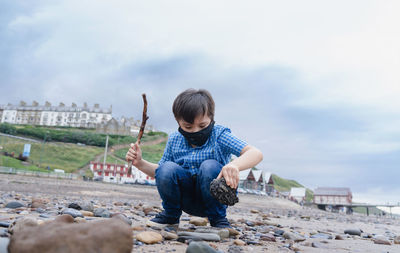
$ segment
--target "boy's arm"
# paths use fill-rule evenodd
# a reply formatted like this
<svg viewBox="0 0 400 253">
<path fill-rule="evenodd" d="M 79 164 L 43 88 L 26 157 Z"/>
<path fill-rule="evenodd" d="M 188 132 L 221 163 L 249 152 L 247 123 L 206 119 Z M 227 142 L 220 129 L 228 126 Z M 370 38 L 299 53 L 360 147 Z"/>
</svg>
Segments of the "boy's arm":
<svg viewBox="0 0 400 253">
<path fill-rule="evenodd" d="M 230 162 L 223 167 L 218 177 L 219 178 L 224 177 L 226 181 L 227 185 L 233 188 L 237 188 L 239 181 L 239 172 L 253 167 L 263 160 L 263 155 L 261 151 L 254 147 L 247 144 L 241 151 L 240 156 Z"/>
<path fill-rule="evenodd" d="M 131 148 L 128 151 L 126 155 L 126 160 L 128 161 L 132 161 L 132 164 L 140 170 L 149 176 L 154 178 L 155 176 L 155 171 L 158 167 L 158 164 L 155 164 L 142 159 L 142 153 L 140 148 L 138 144 L 136 142 L 135 144 L 131 144 Z"/>
</svg>

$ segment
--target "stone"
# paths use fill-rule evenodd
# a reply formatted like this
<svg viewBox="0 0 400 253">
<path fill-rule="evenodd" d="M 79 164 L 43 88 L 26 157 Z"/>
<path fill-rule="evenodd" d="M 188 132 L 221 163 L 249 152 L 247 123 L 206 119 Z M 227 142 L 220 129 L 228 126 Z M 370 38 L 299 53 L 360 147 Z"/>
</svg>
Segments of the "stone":
<svg viewBox="0 0 400 253">
<path fill-rule="evenodd" d="M 80 211 L 83 216 L 92 217 L 94 216 L 94 213 L 89 211 L 81 210 Z"/>
<path fill-rule="evenodd" d="M 217 253 L 217 251 L 208 244 L 204 242 L 192 241 L 189 245 L 186 250 L 186 253 Z"/>
<path fill-rule="evenodd" d="M 376 235 L 375 237 L 374 235 L 373 241 L 375 244 L 390 245 L 391 245 L 391 242 L 384 236 L 380 235 Z"/>
<path fill-rule="evenodd" d="M 66 223 L 72 223 L 74 222 L 74 218 L 71 215 L 67 214 L 62 214 L 64 215 L 57 216 L 55 219 L 55 221 Z"/>
<path fill-rule="evenodd" d="M 4 237 L 0 237 L 0 253 L 6 253 L 8 252 L 7 248 L 9 243 L 9 238 Z"/>
<path fill-rule="evenodd" d="M 310 238 L 326 239 L 333 239 L 332 235 L 327 234 L 323 233 L 316 233 L 318 234 L 311 235 Z"/>
<path fill-rule="evenodd" d="M 361 236 L 362 231 L 359 229 L 347 229 L 343 232 L 346 234 L 352 235 L 356 235 Z"/>
<path fill-rule="evenodd" d="M 239 253 L 243 252 L 242 248 L 240 246 L 234 245 L 230 245 L 228 249 L 228 253 Z"/>
<path fill-rule="evenodd" d="M 227 185 L 225 179 L 223 178 L 219 178 L 221 179 L 214 179 L 210 184 L 210 191 L 211 195 L 221 203 L 225 205 L 233 206 L 235 204 L 239 202 L 239 200 L 236 194 L 236 189 L 234 189 Z"/>
<path fill-rule="evenodd" d="M 12 234 L 29 227 L 34 227 L 38 226 L 38 223 L 36 219 L 29 217 L 25 217 L 16 220 L 12 223 L 8 229 L 9 233 Z"/>
<path fill-rule="evenodd" d="M 162 237 L 166 240 L 174 240 L 178 239 L 178 235 L 174 233 L 165 231 L 161 231 L 161 233 Z"/>
<path fill-rule="evenodd" d="M 130 220 L 126 215 L 121 213 L 116 213 L 118 214 L 114 214 L 110 217 L 117 219 L 119 219 L 129 225 L 133 225 L 132 224 L 131 218 Z"/>
<path fill-rule="evenodd" d="M 82 213 L 78 210 L 71 208 L 66 208 L 68 209 L 64 209 L 62 212 L 62 214 L 66 214 L 70 215 L 74 218 L 79 217 L 83 218 L 83 217 Z"/>
<path fill-rule="evenodd" d="M 394 239 L 394 244 L 400 244 L 400 236 L 396 236 Z"/>
<path fill-rule="evenodd" d="M 40 208 L 45 209 L 47 204 L 49 201 L 50 200 L 39 198 L 33 198 L 30 204 L 30 207 L 33 208 Z"/>
<path fill-rule="evenodd" d="M 260 240 L 265 241 L 275 242 L 276 240 L 275 236 L 269 233 L 265 233 L 267 234 L 263 234 L 260 236 Z"/>
<path fill-rule="evenodd" d="M 255 223 L 251 221 L 246 221 L 245 223 L 246 225 L 251 227 L 255 226 Z"/>
<path fill-rule="evenodd" d="M 143 231 L 146 229 L 144 227 L 140 226 L 133 226 L 132 229 L 132 231 Z"/>
<path fill-rule="evenodd" d="M 7 203 L 5 207 L 6 208 L 14 209 L 22 207 L 23 207 L 25 206 L 21 203 L 16 201 L 12 201 L 8 203 Z"/>
<path fill-rule="evenodd" d="M 193 224 L 197 226 L 206 226 L 208 222 L 208 220 L 204 218 L 198 217 L 192 217 L 189 222 L 191 224 Z"/>
<path fill-rule="evenodd" d="M 219 235 L 221 239 L 224 239 L 229 237 L 230 233 L 228 229 L 220 229 L 205 227 L 201 227 L 203 228 L 196 228 L 195 232 L 202 233 L 213 233 Z"/>
<path fill-rule="evenodd" d="M 344 240 L 344 238 L 340 235 L 336 235 L 335 238 L 335 240 Z"/>
<path fill-rule="evenodd" d="M 162 235 L 156 232 L 150 231 L 140 232 L 136 237 L 137 239 L 138 240 L 144 243 L 148 244 L 152 244 L 157 243 L 162 241 L 163 239 Z"/>
<path fill-rule="evenodd" d="M 291 240 L 295 242 L 298 242 L 306 240 L 306 238 L 305 238 L 299 234 L 290 232 L 285 232 L 282 236 L 286 239 Z"/>
<path fill-rule="evenodd" d="M 189 232 L 178 232 L 178 236 L 181 237 L 181 236 L 186 238 L 187 239 L 199 240 L 210 241 L 219 241 L 221 240 L 220 236 L 214 233 L 207 233 Z"/>
<path fill-rule="evenodd" d="M 26 210 L 20 212 L 17 214 L 22 215 L 26 215 L 30 213 Z"/>
<path fill-rule="evenodd" d="M 74 219 L 74 222 L 79 223 L 83 223 L 87 222 L 85 218 L 77 217 Z"/>
<path fill-rule="evenodd" d="M 68 208 L 70 208 L 78 210 L 82 210 L 81 206 L 77 203 L 70 203 L 68 206 Z"/>
<path fill-rule="evenodd" d="M 150 207 L 143 207 L 143 212 L 144 212 L 146 216 L 155 211 L 154 208 Z"/>
<path fill-rule="evenodd" d="M 311 246 L 312 244 L 312 247 L 317 248 L 328 248 L 326 246 L 318 242 L 312 242 Z"/>
<path fill-rule="evenodd" d="M 80 203 L 80 206 L 82 210 L 92 212 L 94 211 L 94 208 L 93 203 L 89 202 L 82 202 L 84 203 Z"/>
<path fill-rule="evenodd" d="M 259 211 L 255 209 L 251 209 L 250 212 L 256 214 L 260 212 L 261 211 Z"/>
<path fill-rule="evenodd" d="M 12 223 L 1 221 L 0 222 L 0 227 L 3 227 L 8 228 L 11 224 Z"/>
<path fill-rule="evenodd" d="M 278 230 L 274 231 L 275 236 L 281 236 L 286 232 L 283 230 Z"/>
<path fill-rule="evenodd" d="M 245 242 L 239 239 L 237 239 L 233 241 L 234 244 L 240 246 L 244 246 L 247 244 Z"/>
<path fill-rule="evenodd" d="M 227 229 L 229 232 L 229 236 L 235 236 L 240 235 L 240 232 L 232 228 L 227 228 Z"/>
<path fill-rule="evenodd" d="M 101 208 L 96 208 L 94 211 L 94 216 L 97 217 L 110 218 L 111 214 L 107 209 Z"/>
<path fill-rule="evenodd" d="M 132 249 L 132 233 L 130 227 L 118 219 L 109 219 L 79 224 L 75 223 L 70 224 L 56 221 L 51 222 L 35 227 L 29 227 L 14 233 L 10 238 L 9 253 L 62 253 L 85 252 L 89 253 L 102 252 L 131 253 Z"/>
</svg>

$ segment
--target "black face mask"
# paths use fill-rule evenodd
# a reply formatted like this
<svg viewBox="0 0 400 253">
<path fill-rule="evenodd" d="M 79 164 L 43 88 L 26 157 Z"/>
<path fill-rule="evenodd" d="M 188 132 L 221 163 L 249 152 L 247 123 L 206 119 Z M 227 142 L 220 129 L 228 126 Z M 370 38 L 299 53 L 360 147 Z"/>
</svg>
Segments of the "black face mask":
<svg viewBox="0 0 400 253">
<path fill-rule="evenodd" d="M 205 144 L 209 137 L 212 131 L 213 127 L 215 123 L 213 120 L 207 127 L 197 132 L 188 132 L 184 131 L 180 126 L 178 130 L 178 131 L 186 138 L 190 145 L 191 144 L 197 146 L 201 146 Z"/>
</svg>

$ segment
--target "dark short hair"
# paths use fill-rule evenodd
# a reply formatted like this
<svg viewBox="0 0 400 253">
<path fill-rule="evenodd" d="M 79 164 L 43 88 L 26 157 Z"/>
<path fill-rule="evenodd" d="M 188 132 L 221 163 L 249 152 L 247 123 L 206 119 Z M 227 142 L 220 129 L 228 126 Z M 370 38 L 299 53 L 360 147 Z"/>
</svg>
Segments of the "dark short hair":
<svg viewBox="0 0 400 253">
<path fill-rule="evenodd" d="M 193 123 L 195 118 L 200 115 L 204 115 L 207 113 L 211 120 L 214 120 L 215 103 L 211 95 L 207 90 L 203 89 L 195 90 L 197 89 L 187 89 L 178 95 L 175 99 L 173 105 L 173 111 L 175 118 L 177 121 L 182 119 L 189 123 Z"/>
</svg>

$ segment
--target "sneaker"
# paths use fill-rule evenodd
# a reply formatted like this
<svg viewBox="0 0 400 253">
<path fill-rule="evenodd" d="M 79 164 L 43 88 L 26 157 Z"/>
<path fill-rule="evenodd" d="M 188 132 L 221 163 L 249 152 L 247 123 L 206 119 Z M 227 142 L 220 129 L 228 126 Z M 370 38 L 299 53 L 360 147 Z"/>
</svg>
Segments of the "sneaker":
<svg viewBox="0 0 400 253">
<path fill-rule="evenodd" d="M 179 218 L 173 218 L 165 216 L 163 213 L 159 213 L 153 218 L 152 219 L 147 221 L 146 224 L 147 226 L 152 227 L 162 228 L 170 226 L 174 226 L 175 227 L 179 226 Z"/>
<path fill-rule="evenodd" d="M 228 218 L 222 218 L 214 221 L 210 221 L 210 225 L 213 227 L 218 228 L 232 228 L 228 220 L 226 219 Z"/>
</svg>

